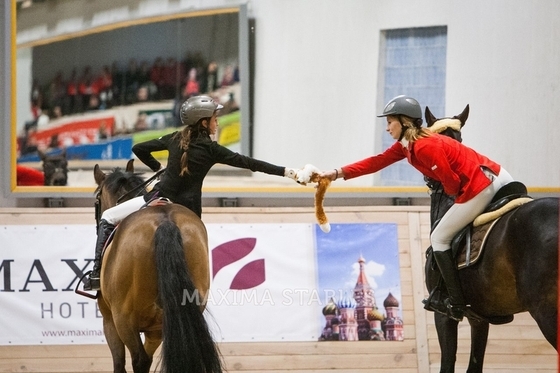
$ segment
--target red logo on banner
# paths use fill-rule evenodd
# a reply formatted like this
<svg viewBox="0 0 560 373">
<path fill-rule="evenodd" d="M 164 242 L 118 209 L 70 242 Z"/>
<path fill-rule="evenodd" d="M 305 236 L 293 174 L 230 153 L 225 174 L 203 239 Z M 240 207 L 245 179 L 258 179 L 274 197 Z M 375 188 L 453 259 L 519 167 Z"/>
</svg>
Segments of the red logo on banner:
<svg viewBox="0 0 560 373">
<path fill-rule="evenodd" d="M 242 238 L 221 244 L 212 250 L 212 256 L 213 272 L 212 277 L 214 278 L 221 269 L 233 263 L 238 261 L 248 255 L 255 248 L 256 242 L 256 238 Z M 234 277 L 229 289 L 240 290 L 249 289 L 257 286 L 261 284 L 265 281 L 265 266 L 264 259 L 259 259 L 250 262 L 241 268 Z"/>
</svg>

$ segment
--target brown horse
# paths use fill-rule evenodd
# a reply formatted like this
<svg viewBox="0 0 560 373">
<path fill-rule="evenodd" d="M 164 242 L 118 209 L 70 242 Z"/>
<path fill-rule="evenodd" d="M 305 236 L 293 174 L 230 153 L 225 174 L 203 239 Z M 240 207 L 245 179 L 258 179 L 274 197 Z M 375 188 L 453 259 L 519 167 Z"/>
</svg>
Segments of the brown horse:
<svg viewBox="0 0 560 373">
<path fill-rule="evenodd" d="M 557 349 L 558 285 L 558 252 L 559 198 L 539 198 L 508 212 L 497 221 L 488 235 L 482 257 L 476 263 L 464 267 L 459 272 L 465 298 L 478 317 L 474 318 L 467 315 L 471 328 L 471 352 L 467 373 L 482 372 L 490 322 L 497 324 L 512 321 L 514 313 L 529 312 L 538 325 L 545 338 L 553 347 Z M 458 322 L 436 312 L 435 321 L 441 352 L 441 373 L 453 373 L 457 354 Z M 461 141 L 460 132 L 468 117 L 469 106 L 456 117 L 437 119 L 426 107 L 425 118 L 430 129 Z M 432 226 L 441 218 L 453 203 L 453 199 L 445 194 L 440 183 L 432 180 L 426 180 L 431 190 L 431 218 Z M 430 293 L 440 282 L 439 271 L 433 267 L 429 251 L 426 265 L 426 284 Z"/>
<path fill-rule="evenodd" d="M 104 332 L 113 357 L 114 373 L 125 373 L 125 345 L 129 350 L 132 360 L 132 365 L 134 373 L 148 373 L 156 350 L 163 340 L 161 368 L 164 373 L 194 372 L 213 373 L 222 372 L 222 365 L 219 353 L 211 335 L 203 313 L 210 284 L 207 231 L 203 223 L 197 215 L 181 205 L 171 205 L 144 208 L 130 215 L 119 224 L 112 241 L 106 248 L 102 263 L 101 278 L 101 290 L 98 295 L 98 304 L 103 317 Z M 125 199 L 133 197 L 132 193 L 143 187 L 144 180 L 133 172 L 132 159 L 128 164 L 125 172 L 118 168 L 106 175 L 96 164 L 93 175 L 98 185 L 96 219 L 106 209 L 115 205 L 119 198 L 126 194 Z M 144 333 L 145 343 L 141 339 L 140 333 Z"/>
</svg>

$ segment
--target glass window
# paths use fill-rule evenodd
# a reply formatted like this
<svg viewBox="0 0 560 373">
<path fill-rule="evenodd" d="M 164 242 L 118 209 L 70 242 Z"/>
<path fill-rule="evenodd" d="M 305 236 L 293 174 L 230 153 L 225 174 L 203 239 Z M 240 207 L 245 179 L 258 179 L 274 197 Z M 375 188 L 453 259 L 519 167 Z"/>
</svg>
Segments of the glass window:
<svg viewBox="0 0 560 373">
<path fill-rule="evenodd" d="M 439 27 L 415 28 L 388 30 L 382 32 L 380 54 L 381 77 L 383 102 L 386 103 L 394 97 L 403 94 L 416 98 L 421 105 L 424 112 L 426 104 L 435 115 L 443 116 L 445 112 L 445 87 L 447 36 L 447 26 Z M 379 173 L 380 185 L 418 186 L 424 184 L 422 175 L 410 166 L 407 161 L 404 160 L 383 170 Z M 387 149 L 396 141 L 387 133 L 383 131 L 382 150 Z M 379 118 L 384 122 L 385 118 Z"/>
</svg>

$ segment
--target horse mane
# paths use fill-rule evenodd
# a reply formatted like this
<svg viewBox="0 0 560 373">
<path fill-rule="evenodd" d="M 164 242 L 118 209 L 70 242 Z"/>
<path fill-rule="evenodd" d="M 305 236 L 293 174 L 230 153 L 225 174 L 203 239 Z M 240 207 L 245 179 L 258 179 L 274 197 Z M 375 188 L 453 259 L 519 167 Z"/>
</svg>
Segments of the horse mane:
<svg viewBox="0 0 560 373">
<path fill-rule="evenodd" d="M 145 181 L 140 175 L 136 173 L 128 172 L 123 171 L 120 167 L 115 167 L 106 177 L 102 184 L 97 187 L 96 192 L 99 192 L 103 186 L 111 195 L 116 195 L 118 191 L 125 187 L 128 190 L 134 189 L 144 183 Z M 144 194 L 145 190 L 141 193 Z"/>
</svg>

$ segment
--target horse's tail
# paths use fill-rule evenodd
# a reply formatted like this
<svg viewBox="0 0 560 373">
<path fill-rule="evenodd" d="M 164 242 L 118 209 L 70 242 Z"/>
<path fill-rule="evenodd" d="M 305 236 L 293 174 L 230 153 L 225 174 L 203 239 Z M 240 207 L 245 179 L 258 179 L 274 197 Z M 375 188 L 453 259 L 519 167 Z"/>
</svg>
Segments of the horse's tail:
<svg viewBox="0 0 560 373">
<path fill-rule="evenodd" d="M 206 321 L 200 308 L 200 303 L 195 300 L 203 301 L 199 296 L 188 271 L 183 249 L 183 242 L 180 231 L 172 221 L 165 221 L 157 229 L 155 233 L 155 249 L 158 278 L 159 297 L 164 314 L 163 323 L 162 373 L 182 373 L 186 371 L 210 373 L 217 373 L 222 372 L 222 367 L 220 355 L 211 335 Z M 189 300 L 183 303 L 183 299 Z M 183 296 L 188 294 L 188 298 Z"/>
</svg>

